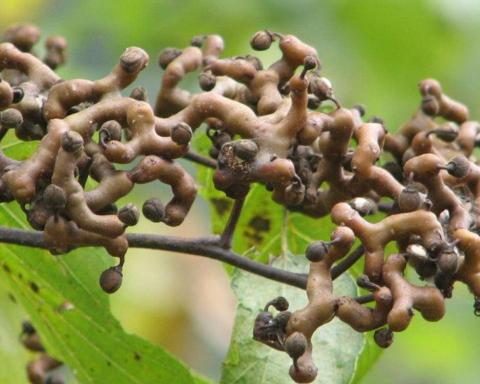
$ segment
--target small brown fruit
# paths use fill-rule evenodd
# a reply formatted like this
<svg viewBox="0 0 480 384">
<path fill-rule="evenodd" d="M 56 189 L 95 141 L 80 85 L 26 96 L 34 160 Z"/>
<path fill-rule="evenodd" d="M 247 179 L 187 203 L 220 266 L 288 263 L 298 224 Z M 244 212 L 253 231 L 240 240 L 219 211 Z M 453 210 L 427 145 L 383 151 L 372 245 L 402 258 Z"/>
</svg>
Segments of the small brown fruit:
<svg viewBox="0 0 480 384">
<path fill-rule="evenodd" d="M 242 139 L 234 142 L 233 144 L 233 148 L 236 156 L 245 161 L 251 162 L 256 156 L 258 152 L 258 148 L 257 144 L 253 141 L 248 139 Z"/>
<path fill-rule="evenodd" d="M 155 198 L 150 198 L 144 202 L 142 209 L 143 215 L 149 220 L 153 222 L 162 222 L 165 218 L 165 208 L 161 201 Z"/>
<path fill-rule="evenodd" d="M 101 288 L 107 293 L 113 293 L 117 291 L 120 287 L 122 283 L 123 274 L 122 273 L 122 268 L 119 266 L 115 266 L 109 268 L 102 273 L 99 280 Z"/>
<path fill-rule="evenodd" d="M 62 143 L 61 144 L 64 151 L 71 153 L 76 153 L 82 150 L 83 148 L 84 141 L 81 135 L 78 133 L 74 131 L 68 131 L 63 135 L 62 139 Z"/>
<path fill-rule="evenodd" d="M 311 243 L 308 247 L 306 251 L 306 257 L 309 261 L 314 262 L 318 262 L 322 260 L 328 252 L 329 250 L 329 243 L 328 243 L 324 241 L 318 241 Z"/>
<path fill-rule="evenodd" d="M 255 35 L 251 38 L 250 43 L 251 47 L 255 50 L 261 51 L 266 50 L 271 46 L 273 40 L 271 35 L 267 32 L 265 31 L 259 31 L 255 33 Z"/>
<path fill-rule="evenodd" d="M 308 343 L 306 337 L 301 332 L 295 332 L 286 339 L 284 347 L 288 355 L 295 361 L 301 356 L 303 355 L 308 347 Z"/>
<path fill-rule="evenodd" d="M 66 205 L 67 199 L 64 190 L 60 187 L 54 184 L 49 184 L 45 189 L 43 193 L 43 199 L 47 208 L 57 211 L 64 209 Z"/>
<path fill-rule="evenodd" d="M 208 72 L 202 72 L 199 76 L 199 84 L 200 88 L 204 91 L 210 91 L 215 87 L 216 83 L 216 77 L 212 74 Z"/>
<path fill-rule="evenodd" d="M 174 48 L 166 48 L 161 52 L 159 56 L 158 63 L 161 68 L 165 70 L 170 63 L 182 53 L 182 51 L 178 49 Z"/>
<path fill-rule="evenodd" d="M 138 209 L 131 203 L 121 208 L 117 215 L 120 220 L 128 226 L 132 226 L 137 224 L 139 219 L 139 214 Z"/>
<path fill-rule="evenodd" d="M 187 145 L 190 141 L 193 135 L 193 133 L 191 127 L 187 124 L 182 122 L 173 127 L 171 133 L 171 137 L 174 142 L 179 145 Z"/>
<path fill-rule="evenodd" d="M 383 329 L 376 330 L 374 334 L 374 339 L 377 345 L 382 348 L 387 348 L 392 344 L 394 339 L 394 335 L 392 331 L 388 328 L 381 328 Z"/>
</svg>

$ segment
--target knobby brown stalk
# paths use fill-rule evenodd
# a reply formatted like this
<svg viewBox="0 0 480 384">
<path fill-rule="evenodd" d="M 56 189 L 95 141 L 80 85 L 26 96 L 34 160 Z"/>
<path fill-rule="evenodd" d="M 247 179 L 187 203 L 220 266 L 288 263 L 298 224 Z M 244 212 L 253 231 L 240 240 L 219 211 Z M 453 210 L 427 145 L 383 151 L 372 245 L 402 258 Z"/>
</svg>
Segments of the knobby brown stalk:
<svg viewBox="0 0 480 384">
<path fill-rule="evenodd" d="M 278 61 L 266 66 L 253 54 L 223 58 L 223 39 L 217 35 L 195 36 L 185 49 L 165 48 L 157 61 L 164 71 L 155 103 L 150 104 L 145 89 L 137 86 L 128 97 L 122 93 L 149 63 L 149 55 L 139 47 L 127 48 L 109 74 L 99 80 L 62 79 L 53 71 L 67 60 L 67 42 L 57 35 L 46 39 L 46 56 L 40 59 L 33 50 L 41 32 L 32 25 L 17 25 L 8 29 L 0 46 L 0 141 L 11 131 L 21 140 L 39 142 L 34 153 L 25 160 L 11 158 L 0 151 L 0 202 L 18 202 L 34 231 L 0 227 L 0 242 L 43 248 L 60 255 L 82 246 L 101 246 L 120 262 L 100 274 L 100 286 L 110 294 L 121 286 L 125 256 L 129 247 L 152 248 L 209 257 L 259 275 L 306 290 L 308 301 L 304 308 L 291 312 L 284 297 L 273 298 L 255 320 L 253 338 L 292 357 L 290 376 L 297 382 L 312 382 L 318 373 L 312 357 L 312 336 L 316 330 L 336 317 L 359 332 L 374 331 L 375 340 L 381 348 L 391 345 L 394 333 L 406 330 L 416 310 L 428 321 L 439 321 L 445 314 L 445 299 L 452 296 L 455 281 L 466 284 L 474 296 L 474 313 L 480 315 L 480 240 L 479 233 L 480 169 L 473 151 L 479 145 L 480 123 L 470 120 L 468 108 L 445 94 L 439 82 L 430 78 L 419 82 L 420 106 L 396 134 L 389 133 L 378 116 L 367 120 L 363 106 L 345 107 L 335 95 L 330 81 L 321 75 L 321 63 L 316 50 L 295 37 L 266 30 L 255 33 L 250 42 L 254 51 L 267 50 L 276 42 L 281 53 Z M 310 263 L 308 274 L 295 273 L 257 262 L 232 251 L 232 239 L 250 188 L 255 182 L 263 185 L 278 205 L 314 218 L 329 216 L 337 226 L 330 239 L 313 242 L 304 252 Z M 125 229 L 136 224 L 141 213 L 132 203 L 119 208 L 116 201 L 130 194 L 136 185 L 158 181 L 171 187 L 172 197 L 165 206 L 156 196 L 145 201 L 141 211 L 148 220 L 170 226 L 181 226 L 195 200 L 197 189 L 194 178 L 175 160 L 183 158 L 213 169 L 213 186 L 235 202 L 222 235 L 192 239 L 154 234 L 129 234 Z M 356 280 L 359 287 L 371 293 L 358 297 L 336 296 L 332 282 L 363 257 L 364 274 Z M 190 149 L 191 137 L 205 134 L 211 143 L 207 156 Z M 192 92 L 180 87 L 184 76 L 197 72 L 201 92 Z M 425 283 L 421 286 L 410 283 L 404 273 L 409 264 Z M 397 248 L 394 254 L 386 254 L 386 246 L 393 242 Z M 61 364 L 46 357 L 45 364 Z M 375 222 L 364 218 L 377 213 Z M 356 239 L 361 245 L 350 252 Z M 90 181 L 94 188 L 84 189 Z"/>
</svg>

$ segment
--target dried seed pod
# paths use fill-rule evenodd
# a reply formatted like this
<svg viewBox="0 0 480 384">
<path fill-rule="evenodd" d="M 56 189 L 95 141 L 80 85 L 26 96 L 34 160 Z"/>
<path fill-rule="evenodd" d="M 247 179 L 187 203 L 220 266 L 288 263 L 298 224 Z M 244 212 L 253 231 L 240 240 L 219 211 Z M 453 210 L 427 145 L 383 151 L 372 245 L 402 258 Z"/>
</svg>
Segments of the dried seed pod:
<svg viewBox="0 0 480 384">
<path fill-rule="evenodd" d="M 285 188 L 284 198 L 286 206 L 291 207 L 300 205 L 304 201 L 306 188 L 302 182 L 293 182 Z"/>
<path fill-rule="evenodd" d="M 437 264 L 431 260 L 427 259 L 424 259 L 417 261 L 414 267 L 418 275 L 421 279 L 428 279 L 434 276 L 437 272 L 438 271 Z"/>
<path fill-rule="evenodd" d="M 397 199 L 397 204 L 401 212 L 410 212 L 415 211 L 419 209 L 423 206 L 424 199 L 420 193 L 416 190 L 408 186 L 402 190 Z"/>
<path fill-rule="evenodd" d="M 466 157 L 462 156 L 457 156 L 448 162 L 444 168 L 445 169 L 446 169 L 449 174 L 457 178 L 462 178 L 466 177 L 469 171 L 470 167 L 470 162 Z"/>
<path fill-rule="evenodd" d="M 263 311 L 259 313 L 258 313 L 255 320 L 254 329 L 254 338 L 256 338 L 255 335 L 260 333 L 263 329 L 271 323 L 273 319 L 273 314 L 267 311 Z"/>
<path fill-rule="evenodd" d="M 325 78 L 326 77 L 313 76 L 310 81 L 308 87 L 309 92 L 316 96 L 320 101 L 328 100 L 333 97 L 333 89 L 332 84 L 329 79 Z"/>
<path fill-rule="evenodd" d="M 148 101 L 148 94 L 147 90 L 143 87 L 139 86 L 140 87 L 135 87 L 131 92 L 129 97 L 139 101 Z"/>
<path fill-rule="evenodd" d="M 257 71 L 259 71 L 263 70 L 263 65 L 260 59 L 257 57 L 253 55 L 246 55 L 245 58 L 245 60 L 253 65 Z"/>
<path fill-rule="evenodd" d="M 103 123 L 99 131 L 99 135 L 100 143 L 104 146 L 109 142 L 113 140 L 117 141 L 121 141 L 122 135 L 122 127 L 118 121 L 114 120 L 110 120 Z"/>
<path fill-rule="evenodd" d="M 448 246 L 445 242 L 435 242 L 429 247 L 428 248 L 428 254 L 430 258 L 434 260 L 438 260 L 438 259 L 443 252 L 447 250 Z"/>
<path fill-rule="evenodd" d="M 259 51 L 267 50 L 271 45 L 273 41 L 271 34 L 266 31 L 257 31 L 251 39 L 250 42 L 252 49 Z"/>
<path fill-rule="evenodd" d="M 201 48 L 205 40 L 205 36 L 203 35 L 196 35 L 198 36 L 193 36 L 191 40 L 190 45 L 196 47 Z"/>
<path fill-rule="evenodd" d="M 372 116 L 368 121 L 372 123 L 377 123 L 383 125 L 385 125 L 385 123 L 384 119 L 379 116 Z"/>
<path fill-rule="evenodd" d="M 442 293 L 445 298 L 451 298 L 452 296 L 454 280 L 452 276 L 448 274 L 442 273 L 440 270 L 435 276 L 434 281 L 435 285 Z"/>
<path fill-rule="evenodd" d="M 39 335 L 31 322 L 27 320 L 22 322 L 22 331 L 20 337 L 21 342 L 25 348 L 30 351 L 37 352 L 44 352 L 45 349 L 42 343 Z"/>
<path fill-rule="evenodd" d="M 432 260 L 428 256 L 427 250 L 423 246 L 419 244 L 411 244 L 406 248 L 406 253 L 410 263 L 412 264 L 415 270 L 421 279 L 426 279 L 432 277 L 436 274 L 437 270 L 437 264 Z"/>
<path fill-rule="evenodd" d="M 47 53 L 43 61 L 47 64 L 50 68 L 55 69 L 59 66 L 65 63 L 67 59 L 67 43 L 66 39 L 61 36 L 51 36 L 46 39 L 45 45 Z"/>
<path fill-rule="evenodd" d="M 315 242 L 310 244 L 307 248 L 305 256 L 306 256 L 309 261 L 313 262 L 317 262 L 322 261 L 325 256 L 328 252 L 330 247 L 330 243 L 323 241 L 317 241 Z"/>
<path fill-rule="evenodd" d="M 256 143 L 252 140 L 246 139 L 241 139 L 233 142 L 233 149 L 236 156 L 245 161 L 251 162 L 256 156 L 258 152 L 258 147 Z"/>
<path fill-rule="evenodd" d="M 373 200 L 359 197 L 349 201 L 349 205 L 358 212 L 362 217 L 373 214 L 377 212 L 377 206 L 375 202 Z"/>
<path fill-rule="evenodd" d="M 193 135 L 193 133 L 191 127 L 187 124 L 183 122 L 176 125 L 172 128 L 171 135 L 172 140 L 179 145 L 187 145 L 190 141 Z"/>
<path fill-rule="evenodd" d="M 315 95 L 309 94 L 308 97 L 308 108 L 314 110 L 318 108 L 321 104 L 321 100 Z"/>
<path fill-rule="evenodd" d="M 137 224 L 139 219 L 139 214 L 138 210 L 134 205 L 130 203 L 120 209 L 117 215 L 120 220 L 128 226 L 132 226 Z"/>
<path fill-rule="evenodd" d="M 289 304 L 289 303 L 285 297 L 281 296 L 278 297 L 268 302 L 265 307 L 264 311 L 268 311 L 269 306 L 273 306 L 276 310 L 280 311 L 284 311 L 288 310 Z"/>
<path fill-rule="evenodd" d="M 110 294 L 116 292 L 120 287 L 122 283 L 123 276 L 122 272 L 122 268 L 119 266 L 115 266 L 107 269 L 108 270 L 103 271 L 100 277 L 99 282 L 101 287 L 105 292 Z"/>
<path fill-rule="evenodd" d="M 144 202 L 142 209 L 143 215 L 149 220 L 153 222 L 160 222 L 164 220 L 165 216 L 165 207 L 159 199 L 154 198 L 150 198 Z"/>
<path fill-rule="evenodd" d="M 210 137 L 215 147 L 220 150 L 224 144 L 231 141 L 232 139 L 231 135 L 226 132 L 222 131 L 215 131 L 215 134 L 214 134 Z"/>
<path fill-rule="evenodd" d="M 39 41 L 41 33 L 39 29 L 35 26 L 31 24 L 17 24 L 7 29 L 4 35 L 4 40 L 9 42 L 13 44 L 22 51 L 26 52 L 30 52 L 34 45 Z"/>
<path fill-rule="evenodd" d="M 229 197 L 233 199 L 240 199 L 245 197 L 248 193 L 250 188 L 249 184 L 245 184 L 241 183 L 243 184 L 235 184 L 231 186 L 225 190 L 225 194 Z"/>
<path fill-rule="evenodd" d="M 361 105 L 362 104 L 358 104 L 354 106 L 353 105 L 353 109 L 357 110 L 361 118 L 362 117 L 366 114 L 366 111 L 365 106 Z"/>
<path fill-rule="evenodd" d="M 288 96 L 290 94 L 291 90 L 291 89 L 288 83 L 284 84 L 279 84 L 278 87 L 278 91 L 279 91 L 281 95 Z"/>
<path fill-rule="evenodd" d="M 277 315 L 274 319 L 275 323 L 279 326 L 277 327 L 284 332 L 289 321 L 291 317 L 291 312 L 285 310 L 277 314 Z"/>
<path fill-rule="evenodd" d="M 13 103 L 16 104 L 21 102 L 24 97 L 25 94 L 23 89 L 19 87 L 14 87 L 13 90 Z"/>
<path fill-rule="evenodd" d="M 374 334 L 374 339 L 377 345 L 382 348 L 386 348 L 390 347 L 394 340 L 394 335 L 392 331 L 388 328 L 381 328 L 383 329 L 376 330 Z"/>
<path fill-rule="evenodd" d="M 305 57 L 303 62 L 304 70 L 310 70 L 314 69 L 317 65 L 317 59 L 313 56 L 309 55 Z"/>
<path fill-rule="evenodd" d="M 34 204 L 33 208 L 27 211 L 27 220 L 32 227 L 36 230 L 43 230 L 47 221 L 51 215 L 51 211 L 43 204 Z"/>
<path fill-rule="evenodd" d="M 460 262 L 459 256 L 453 247 L 449 247 L 449 248 L 442 252 L 438 258 L 437 263 L 439 270 L 445 274 L 449 275 L 453 275 L 458 269 Z"/>
<path fill-rule="evenodd" d="M 308 342 L 304 334 L 299 332 L 293 332 L 285 341 L 284 348 L 287 353 L 293 360 L 295 365 L 298 358 L 299 358 L 304 354 L 308 347 Z"/>
<path fill-rule="evenodd" d="M 422 100 L 421 107 L 424 113 L 430 116 L 437 116 L 440 110 L 440 106 L 437 100 L 433 97 L 426 97 Z"/>
<path fill-rule="evenodd" d="M 199 76 L 199 84 L 200 88 L 204 91 L 210 91 L 215 87 L 216 83 L 216 76 L 215 76 L 209 72 L 202 72 Z"/>
<path fill-rule="evenodd" d="M 120 65 L 125 72 L 129 74 L 137 73 L 143 69 L 148 64 L 149 58 L 148 54 L 142 49 L 137 47 L 128 47 L 122 55 L 120 59 Z"/>
<path fill-rule="evenodd" d="M 181 55 L 182 51 L 178 49 L 174 48 L 165 48 L 160 54 L 158 59 L 158 63 L 161 68 L 165 70 L 170 63 L 176 58 Z"/>
<path fill-rule="evenodd" d="M 27 364 L 26 368 L 28 379 L 30 383 L 39 384 L 44 384 L 48 383 L 51 376 L 48 376 L 51 371 L 63 364 L 59 361 L 54 359 L 46 353 L 41 353 L 37 359 L 31 361 Z"/>
<path fill-rule="evenodd" d="M 36 330 L 31 321 L 25 320 L 23 321 L 22 322 L 22 334 L 32 335 L 32 334 L 36 333 Z"/>
<path fill-rule="evenodd" d="M 59 211 L 65 208 L 67 201 L 66 195 L 63 189 L 58 186 L 54 184 L 50 184 L 50 185 L 46 187 L 43 193 L 43 200 L 47 208 L 51 209 L 54 211 Z"/>
<path fill-rule="evenodd" d="M 77 153 L 83 149 L 84 140 L 80 134 L 74 131 L 68 131 L 63 135 L 62 139 L 62 143 L 61 144 L 64 151 L 71 153 Z"/>
<path fill-rule="evenodd" d="M 449 143 L 455 141 L 458 136 L 459 132 L 459 128 L 458 125 L 452 122 L 447 122 L 449 123 L 444 124 L 439 128 L 434 129 L 427 134 L 433 134 L 441 140 Z"/>
<path fill-rule="evenodd" d="M 362 275 L 357 278 L 356 282 L 359 287 L 365 289 L 369 291 L 374 292 L 380 289 L 380 286 L 376 284 L 371 282 L 367 275 Z"/>
<path fill-rule="evenodd" d="M 474 306 L 473 304 L 474 310 L 474 312 L 475 316 L 479 317 L 480 315 L 480 299 L 477 297 L 475 297 L 474 302 Z"/>
</svg>

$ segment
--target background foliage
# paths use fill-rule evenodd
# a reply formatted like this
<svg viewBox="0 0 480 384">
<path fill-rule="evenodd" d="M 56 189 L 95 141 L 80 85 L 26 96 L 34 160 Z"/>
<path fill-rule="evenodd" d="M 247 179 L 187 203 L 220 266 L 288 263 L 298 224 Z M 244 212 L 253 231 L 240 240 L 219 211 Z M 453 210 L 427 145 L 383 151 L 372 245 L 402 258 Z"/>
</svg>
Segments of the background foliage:
<svg viewBox="0 0 480 384">
<path fill-rule="evenodd" d="M 348 105 L 360 102 L 367 107 L 367 115 L 381 115 L 390 130 L 394 130 L 410 116 L 418 102 L 416 83 L 424 77 L 434 77 L 441 81 L 447 91 L 470 106 L 473 118 L 478 118 L 480 46 L 480 4 L 473 0 L 416 1 L 412 0 L 316 1 L 254 0 L 213 2 L 204 0 L 174 1 L 72 1 L 6 0 L 0 3 L 0 29 L 14 21 L 34 21 L 45 33 L 59 33 L 66 36 L 72 49 L 70 63 L 60 71 L 63 76 L 96 78 L 107 72 L 125 47 L 137 44 L 151 53 L 152 63 L 137 83 L 147 86 L 153 96 L 158 85 L 160 72 L 155 63 L 156 53 L 166 46 L 185 46 L 193 34 L 215 32 L 223 35 L 227 44 L 226 55 L 248 52 L 248 37 L 258 29 L 266 28 L 295 34 L 316 47 L 323 62 L 325 75 L 331 79 L 341 101 Z M 130 251 L 126 267 L 125 286 L 111 301 L 114 313 L 125 329 L 162 345 L 198 370 L 215 379 L 220 379 L 221 362 L 226 352 L 233 318 L 233 301 L 224 272 L 216 264 L 186 256 L 172 256 Z M 446 318 L 438 324 L 427 323 L 417 317 L 408 331 L 400 336 L 364 379 L 365 383 L 396 383 L 476 383 L 477 357 L 480 352 L 478 319 L 472 315 L 471 300 L 463 289 L 457 289 L 456 296 L 449 304 Z M 14 342 L 20 325 L 12 325 L 12 303 L 5 291 L 0 291 L 0 357 L 13 354 L 16 366 L 21 367 L 26 355 Z M 207 206 L 197 205 L 194 214 L 183 228 L 183 233 L 200 234 L 207 232 Z M 154 191 L 144 190 L 136 198 L 140 201 Z M 262 56 L 267 61 L 274 59 L 275 51 Z M 16 318 L 24 316 L 18 308 Z M 0 368 L 0 383 L 5 371 Z"/>
</svg>

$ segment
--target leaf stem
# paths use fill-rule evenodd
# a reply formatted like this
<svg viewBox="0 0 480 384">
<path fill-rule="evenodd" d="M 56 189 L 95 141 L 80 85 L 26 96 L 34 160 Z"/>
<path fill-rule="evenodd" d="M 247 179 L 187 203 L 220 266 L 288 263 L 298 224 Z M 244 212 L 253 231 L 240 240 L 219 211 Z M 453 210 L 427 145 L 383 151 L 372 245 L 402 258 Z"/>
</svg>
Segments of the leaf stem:
<svg viewBox="0 0 480 384">
<path fill-rule="evenodd" d="M 340 262 L 331 269 L 331 274 L 333 281 L 346 271 L 362 257 L 365 251 L 363 245 L 360 245 Z"/>
<path fill-rule="evenodd" d="M 242 199 L 236 199 L 232 209 L 226 226 L 220 238 L 219 243 L 220 246 L 225 249 L 231 249 L 231 246 L 235 229 L 238 222 L 245 199 L 241 198 Z"/>
<path fill-rule="evenodd" d="M 213 169 L 217 168 L 217 164 L 216 160 L 207 157 L 199 154 L 191 150 L 190 150 L 182 157 L 188 160 L 205 166 Z"/>
</svg>

